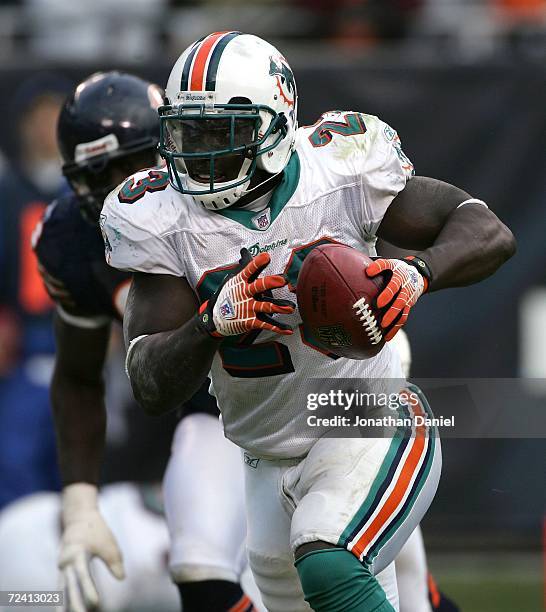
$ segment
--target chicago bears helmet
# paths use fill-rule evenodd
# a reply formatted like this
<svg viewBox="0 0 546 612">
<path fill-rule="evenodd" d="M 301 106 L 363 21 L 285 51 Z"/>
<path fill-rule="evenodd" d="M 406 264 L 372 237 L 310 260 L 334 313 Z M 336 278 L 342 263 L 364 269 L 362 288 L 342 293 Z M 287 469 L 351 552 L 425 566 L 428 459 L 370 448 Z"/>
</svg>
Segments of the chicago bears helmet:
<svg viewBox="0 0 546 612">
<path fill-rule="evenodd" d="M 281 172 L 287 164 L 293 149 L 297 125 L 297 93 L 294 75 L 286 60 L 274 46 L 256 36 L 233 31 L 212 33 L 189 46 L 178 59 L 171 72 L 166 89 L 166 104 L 159 109 L 160 121 L 160 153 L 166 161 L 172 186 L 182 193 L 189 194 L 199 203 L 210 209 L 221 209 L 235 204 L 240 197 L 272 176 Z"/>
<path fill-rule="evenodd" d="M 93 74 L 77 86 L 65 102 L 59 117 L 57 129 L 58 142 L 64 164 L 63 172 L 78 198 L 83 213 L 88 219 L 97 221 L 105 196 L 118 184 L 120 175 L 127 176 L 144 167 L 156 166 L 158 157 L 157 148 L 159 140 L 159 123 L 157 109 L 163 102 L 163 92 L 159 86 L 127 73 L 113 71 Z M 118 171 L 112 174 L 115 167 Z"/>
</svg>

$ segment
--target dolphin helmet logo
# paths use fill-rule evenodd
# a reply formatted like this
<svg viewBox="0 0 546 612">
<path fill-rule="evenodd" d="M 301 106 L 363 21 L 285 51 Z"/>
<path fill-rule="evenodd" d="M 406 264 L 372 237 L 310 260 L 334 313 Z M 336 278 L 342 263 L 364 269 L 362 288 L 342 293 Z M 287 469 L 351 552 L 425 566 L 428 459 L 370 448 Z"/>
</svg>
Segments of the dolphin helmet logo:
<svg viewBox="0 0 546 612">
<path fill-rule="evenodd" d="M 269 76 L 276 76 L 277 86 L 281 97 L 286 104 L 293 107 L 294 105 L 296 94 L 296 87 L 293 72 L 283 59 L 282 57 L 276 57 L 270 56 L 270 61 Z"/>
</svg>

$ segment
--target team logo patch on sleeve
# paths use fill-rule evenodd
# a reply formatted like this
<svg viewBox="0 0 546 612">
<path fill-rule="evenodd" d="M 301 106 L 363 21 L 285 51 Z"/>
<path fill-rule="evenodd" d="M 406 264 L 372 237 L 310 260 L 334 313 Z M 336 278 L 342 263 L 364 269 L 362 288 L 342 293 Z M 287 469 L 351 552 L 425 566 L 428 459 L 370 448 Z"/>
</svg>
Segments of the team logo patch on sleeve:
<svg viewBox="0 0 546 612">
<path fill-rule="evenodd" d="M 106 214 L 100 214 L 99 225 L 104 244 L 105 250 L 105 257 L 108 264 L 111 260 L 112 249 L 113 250 L 109 239 L 106 233 L 105 227 L 106 221 Z"/>
</svg>

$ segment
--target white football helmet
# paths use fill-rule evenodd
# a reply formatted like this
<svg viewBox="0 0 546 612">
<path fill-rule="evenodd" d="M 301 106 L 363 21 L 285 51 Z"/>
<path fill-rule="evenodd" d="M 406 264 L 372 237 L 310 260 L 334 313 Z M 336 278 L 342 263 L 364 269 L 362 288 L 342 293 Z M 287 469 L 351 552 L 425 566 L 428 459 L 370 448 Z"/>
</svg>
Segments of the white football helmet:
<svg viewBox="0 0 546 612">
<path fill-rule="evenodd" d="M 297 92 L 293 73 L 285 59 L 275 47 L 256 36 L 237 32 L 216 32 L 194 43 L 184 51 L 172 69 L 166 89 L 166 104 L 159 109 L 160 121 L 160 153 L 166 161 L 172 186 L 182 193 L 188 194 L 205 207 L 215 210 L 231 206 L 247 191 L 282 171 L 288 163 L 293 149 L 297 125 Z M 253 180 L 257 169 L 265 171 L 270 176 Z"/>
</svg>

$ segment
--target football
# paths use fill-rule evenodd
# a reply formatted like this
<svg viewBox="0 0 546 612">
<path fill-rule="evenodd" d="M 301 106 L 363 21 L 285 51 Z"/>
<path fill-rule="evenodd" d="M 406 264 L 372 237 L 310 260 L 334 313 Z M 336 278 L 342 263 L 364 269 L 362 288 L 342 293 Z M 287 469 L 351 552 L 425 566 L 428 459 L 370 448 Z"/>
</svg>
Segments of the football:
<svg viewBox="0 0 546 612">
<path fill-rule="evenodd" d="M 364 270 L 372 261 L 366 254 L 346 245 L 333 243 L 316 247 L 305 259 L 298 277 L 296 292 L 299 309 L 304 325 L 321 347 L 341 357 L 360 360 L 372 357 L 381 350 L 385 342 L 380 323 L 381 313 L 375 306 L 375 300 L 386 283 L 382 275 L 372 278 L 367 277 Z"/>
</svg>

